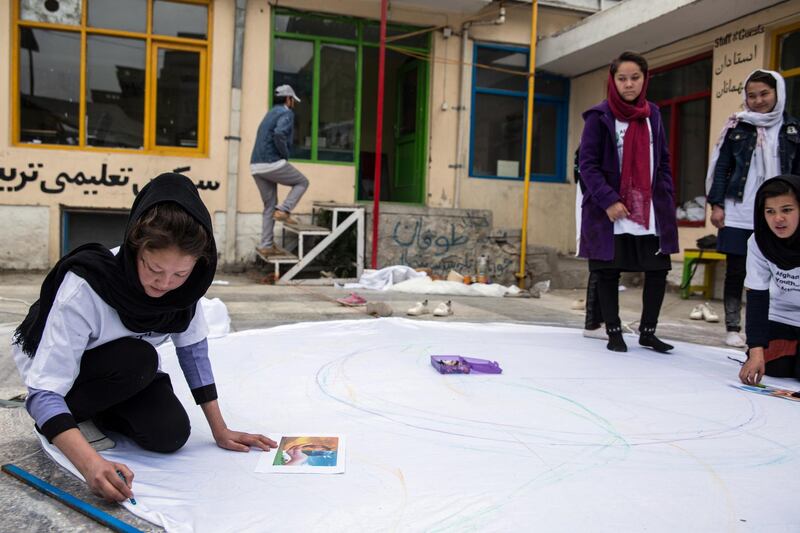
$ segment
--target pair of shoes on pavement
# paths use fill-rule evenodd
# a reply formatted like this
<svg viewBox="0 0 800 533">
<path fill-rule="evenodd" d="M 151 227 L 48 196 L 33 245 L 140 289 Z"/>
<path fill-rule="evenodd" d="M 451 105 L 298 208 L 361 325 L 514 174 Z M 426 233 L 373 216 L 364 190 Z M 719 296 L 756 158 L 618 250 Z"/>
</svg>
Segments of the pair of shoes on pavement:
<svg viewBox="0 0 800 533">
<path fill-rule="evenodd" d="M 741 348 L 746 347 L 746 341 L 744 337 L 740 332 L 734 331 L 728 331 L 726 335 L 725 342 L 726 345 L 733 347 Z"/>
<path fill-rule="evenodd" d="M 420 316 L 431 312 L 428 305 L 428 301 L 427 299 L 421 302 L 418 302 L 412 307 L 407 310 L 406 314 L 410 316 Z M 449 299 L 448 301 L 439 303 L 432 312 L 433 316 L 448 316 L 453 314 L 452 305 L 451 301 Z"/>
<path fill-rule="evenodd" d="M 297 221 L 291 218 L 290 213 L 283 211 L 279 209 L 276 209 L 273 214 L 273 218 L 275 221 L 279 221 L 285 224 L 291 224 L 296 225 Z"/>
<path fill-rule="evenodd" d="M 288 255 L 287 251 L 277 246 L 273 245 L 268 247 L 256 247 L 255 249 L 257 253 L 263 257 L 267 257 L 281 255 Z"/>
<path fill-rule="evenodd" d="M 714 323 L 719 321 L 719 317 L 712 307 L 709 302 L 705 302 L 694 307 L 689 315 L 690 319 L 695 320 L 703 320 Z"/>
<path fill-rule="evenodd" d="M 335 300 L 342 305 L 352 307 L 356 307 L 363 306 L 367 304 L 367 300 L 355 293 L 351 293 L 349 296 L 341 298 Z"/>
</svg>

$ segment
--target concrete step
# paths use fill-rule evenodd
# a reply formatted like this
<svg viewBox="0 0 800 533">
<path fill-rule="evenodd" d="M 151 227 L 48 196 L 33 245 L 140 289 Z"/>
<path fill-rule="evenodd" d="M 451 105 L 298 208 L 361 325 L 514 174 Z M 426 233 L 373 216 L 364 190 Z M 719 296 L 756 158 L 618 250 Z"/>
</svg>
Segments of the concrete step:
<svg viewBox="0 0 800 533">
<path fill-rule="evenodd" d="M 528 246 L 526 254 L 526 268 L 531 282 L 550 280 L 550 289 L 582 289 L 586 287 L 588 276 L 588 262 L 584 259 L 570 255 L 560 254 L 555 248 L 547 246 L 535 246 Z"/>
<path fill-rule="evenodd" d="M 551 283 L 551 287 L 559 289 L 586 289 L 589 272 L 587 260 L 570 255 L 557 255 L 557 267 Z"/>
<path fill-rule="evenodd" d="M 284 253 L 286 254 L 275 255 L 271 255 L 267 256 L 257 253 L 256 252 L 256 257 L 260 260 L 270 264 L 294 264 L 298 263 L 300 259 L 295 255 L 289 252 Z"/>
<path fill-rule="evenodd" d="M 298 223 L 294 224 L 288 223 L 284 223 L 283 226 L 286 231 L 290 231 L 302 236 L 308 235 L 325 236 L 331 233 L 331 229 L 320 226 L 309 224 Z"/>
</svg>

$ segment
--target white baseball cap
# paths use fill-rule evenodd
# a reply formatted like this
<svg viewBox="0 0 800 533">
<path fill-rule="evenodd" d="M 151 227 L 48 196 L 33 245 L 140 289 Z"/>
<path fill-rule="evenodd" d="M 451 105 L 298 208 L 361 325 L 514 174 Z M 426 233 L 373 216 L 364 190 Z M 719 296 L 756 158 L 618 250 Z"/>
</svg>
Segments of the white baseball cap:
<svg viewBox="0 0 800 533">
<path fill-rule="evenodd" d="M 301 102 L 290 85 L 284 84 L 285 85 L 278 86 L 275 90 L 275 97 L 291 97 L 297 102 Z"/>
</svg>

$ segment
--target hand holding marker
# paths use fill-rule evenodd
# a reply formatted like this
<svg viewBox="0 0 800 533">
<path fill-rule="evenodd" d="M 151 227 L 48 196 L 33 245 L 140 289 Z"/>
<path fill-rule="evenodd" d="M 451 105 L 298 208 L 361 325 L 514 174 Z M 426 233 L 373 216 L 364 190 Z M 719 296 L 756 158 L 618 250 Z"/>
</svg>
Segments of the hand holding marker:
<svg viewBox="0 0 800 533">
<path fill-rule="evenodd" d="M 127 485 L 127 481 L 124 475 L 120 470 L 116 470 L 117 473 L 121 480 Z M 136 500 L 132 497 L 128 499 L 132 505 L 136 505 L 137 504 Z"/>
</svg>

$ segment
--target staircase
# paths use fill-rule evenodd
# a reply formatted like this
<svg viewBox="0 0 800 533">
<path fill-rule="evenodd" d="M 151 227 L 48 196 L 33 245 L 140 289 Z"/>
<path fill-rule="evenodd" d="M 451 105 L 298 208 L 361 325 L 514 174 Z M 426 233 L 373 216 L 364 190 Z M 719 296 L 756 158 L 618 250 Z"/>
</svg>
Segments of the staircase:
<svg viewBox="0 0 800 533">
<path fill-rule="evenodd" d="M 349 228 L 356 223 L 357 232 L 355 262 L 357 271 L 355 277 L 360 278 L 364 265 L 365 219 L 363 206 L 354 204 L 342 204 L 330 202 L 314 202 L 311 221 L 316 220 L 317 214 L 327 210 L 331 212 L 332 227 L 328 228 L 311 224 L 291 224 L 283 223 L 282 241 L 286 239 L 286 232 L 296 233 L 297 237 L 297 255 L 288 252 L 283 255 L 257 256 L 263 261 L 274 266 L 275 277 L 278 284 L 288 284 L 323 251 L 327 248 Z M 325 237 L 309 250 L 305 250 L 307 237 L 321 237 Z M 280 274 L 281 265 L 293 265 L 285 274 Z"/>
</svg>

